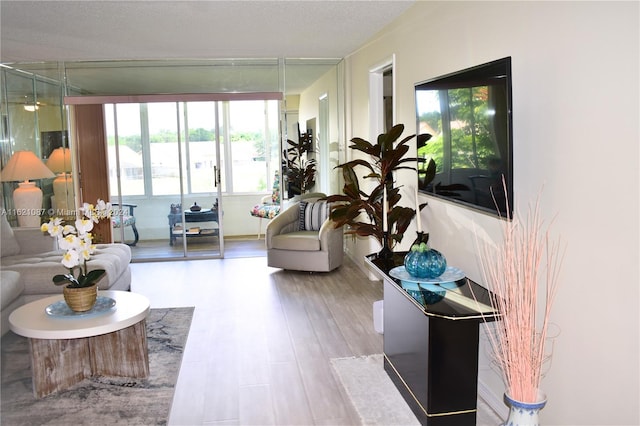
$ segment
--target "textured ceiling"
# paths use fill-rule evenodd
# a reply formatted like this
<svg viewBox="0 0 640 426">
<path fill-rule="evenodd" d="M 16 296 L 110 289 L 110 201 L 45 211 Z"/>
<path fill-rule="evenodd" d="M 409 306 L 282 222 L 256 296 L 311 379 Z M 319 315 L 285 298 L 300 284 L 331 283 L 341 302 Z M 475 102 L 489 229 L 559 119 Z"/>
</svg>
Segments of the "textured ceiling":
<svg viewBox="0 0 640 426">
<path fill-rule="evenodd" d="M 412 5 L 415 1 L 214 1 L 11 1 L 1 0 L 0 5 L 0 62 L 150 59 L 275 58 L 279 57 L 300 58 L 342 58 L 353 52 Z"/>
</svg>

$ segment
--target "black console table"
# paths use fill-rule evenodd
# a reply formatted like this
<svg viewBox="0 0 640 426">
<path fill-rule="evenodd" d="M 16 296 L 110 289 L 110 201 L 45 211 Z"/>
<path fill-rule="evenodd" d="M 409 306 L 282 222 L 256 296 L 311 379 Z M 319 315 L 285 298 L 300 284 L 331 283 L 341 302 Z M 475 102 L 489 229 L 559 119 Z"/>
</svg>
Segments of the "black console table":
<svg viewBox="0 0 640 426">
<path fill-rule="evenodd" d="M 210 225 L 206 228 L 196 227 L 192 228 L 186 227 L 186 230 L 182 228 L 182 212 L 171 211 L 168 216 L 169 228 L 170 245 L 174 244 L 176 238 L 185 235 L 189 238 L 194 237 L 206 237 L 217 236 L 219 231 L 218 226 L 218 209 L 203 209 L 199 211 L 184 210 L 185 223 L 203 223 L 207 222 L 211 224 L 215 223 L 215 225 Z"/>
<path fill-rule="evenodd" d="M 479 325 L 485 320 L 496 320 L 497 314 L 491 307 L 490 294 L 486 289 L 467 278 L 448 284 L 443 292 L 433 293 L 423 293 L 426 298 L 416 298 L 404 289 L 400 280 L 390 276 L 389 272 L 392 268 L 403 264 L 404 253 L 394 253 L 394 258 L 389 260 L 377 259 L 375 255 L 368 256 L 366 261 L 384 281 L 383 328 L 384 368 L 420 422 L 430 426 L 476 426 Z"/>
</svg>

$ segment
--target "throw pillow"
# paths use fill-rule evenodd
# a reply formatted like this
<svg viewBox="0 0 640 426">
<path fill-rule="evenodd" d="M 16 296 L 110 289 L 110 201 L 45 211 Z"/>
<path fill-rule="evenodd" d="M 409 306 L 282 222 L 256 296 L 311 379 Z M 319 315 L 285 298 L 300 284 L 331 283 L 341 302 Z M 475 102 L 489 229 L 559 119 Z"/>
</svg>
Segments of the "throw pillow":
<svg viewBox="0 0 640 426">
<path fill-rule="evenodd" d="M 305 230 L 318 231 L 324 222 L 329 216 L 329 204 L 325 201 L 320 201 L 312 202 L 300 201 L 299 230 Z"/>
<path fill-rule="evenodd" d="M 3 211 L 0 227 L 0 236 L 1 240 L 0 244 L 1 253 L 2 257 L 7 256 L 15 255 L 20 253 L 20 248 L 19 244 L 9 223 Z"/>
</svg>

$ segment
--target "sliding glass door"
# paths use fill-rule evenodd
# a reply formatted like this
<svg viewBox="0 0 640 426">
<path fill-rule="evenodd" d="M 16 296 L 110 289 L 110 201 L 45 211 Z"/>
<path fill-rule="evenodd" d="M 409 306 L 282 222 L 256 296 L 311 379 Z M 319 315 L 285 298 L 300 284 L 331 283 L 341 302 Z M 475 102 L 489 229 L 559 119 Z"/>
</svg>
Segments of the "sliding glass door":
<svg viewBox="0 0 640 426">
<path fill-rule="evenodd" d="M 225 101 L 123 103 L 105 105 L 109 163 L 109 173 L 111 200 L 123 213 L 114 230 L 114 239 L 131 245 L 134 260 L 168 259 L 224 256 L 224 202 L 238 195 L 264 191 L 272 187 L 279 160 L 280 142 L 279 119 L 279 102 L 275 100 L 233 100 Z"/>
<path fill-rule="evenodd" d="M 154 103 L 108 104 L 105 109 L 107 128 L 111 200 L 124 215 L 116 223 L 114 239 L 131 245 L 135 260 L 192 257 L 222 257 L 223 251 L 221 188 L 217 178 L 220 167 L 218 106 L 216 102 L 156 102 Z"/>
</svg>

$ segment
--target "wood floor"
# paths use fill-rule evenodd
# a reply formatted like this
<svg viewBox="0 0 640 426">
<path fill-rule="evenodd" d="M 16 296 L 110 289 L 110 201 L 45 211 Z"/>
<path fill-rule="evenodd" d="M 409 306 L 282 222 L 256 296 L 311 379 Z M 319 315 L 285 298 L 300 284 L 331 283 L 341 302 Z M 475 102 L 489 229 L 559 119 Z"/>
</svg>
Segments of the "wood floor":
<svg viewBox="0 0 640 426">
<path fill-rule="evenodd" d="M 338 271 L 331 273 L 312 273 L 284 271 L 267 267 L 265 257 L 220 259 L 176 262 L 135 263 L 131 265 L 133 275 L 132 290 L 146 295 L 151 300 L 152 308 L 187 306 L 196 307 L 176 389 L 169 425 L 225 425 L 229 424 L 256 425 L 353 425 L 361 423 L 333 373 L 330 358 L 382 353 L 382 336 L 373 331 L 372 302 L 382 299 L 382 284 L 378 281 L 371 281 L 348 259 Z"/>
<path fill-rule="evenodd" d="M 179 237 L 173 245 L 170 245 L 168 239 L 150 240 L 141 239 L 135 246 L 131 247 L 133 262 L 140 262 L 171 259 L 178 260 L 184 260 L 184 249 L 182 240 Z M 237 236 L 225 238 L 224 245 L 224 258 L 266 256 L 266 248 L 264 238 L 258 240 L 255 235 L 250 236 Z M 188 257 L 196 259 L 201 259 L 207 257 L 219 257 L 221 248 L 219 239 L 214 237 L 206 238 L 189 239 L 187 246 Z"/>
</svg>

